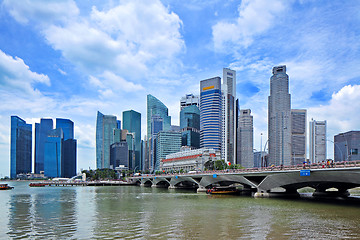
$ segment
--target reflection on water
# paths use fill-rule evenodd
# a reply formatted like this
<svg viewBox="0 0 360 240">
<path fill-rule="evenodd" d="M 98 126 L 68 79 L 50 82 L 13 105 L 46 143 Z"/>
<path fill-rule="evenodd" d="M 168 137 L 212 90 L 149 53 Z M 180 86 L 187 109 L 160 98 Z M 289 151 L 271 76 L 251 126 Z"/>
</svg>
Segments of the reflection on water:
<svg viewBox="0 0 360 240">
<path fill-rule="evenodd" d="M 292 238 L 311 239 L 337 239 L 341 238 L 360 239 L 360 231 L 358 227 L 360 223 L 360 205 L 356 202 L 350 205 L 325 202 L 297 200 L 271 199 L 256 199 L 249 197 L 225 196 L 211 196 L 192 192 L 151 188 L 130 187 L 59 187 L 29 188 L 26 182 L 14 182 L 15 189 L 1 193 L 0 202 L 1 213 L 5 213 L 0 221 L 0 239 L 14 238 L 75 239 L 203 239 L 287 239 Z"/>
</svg>

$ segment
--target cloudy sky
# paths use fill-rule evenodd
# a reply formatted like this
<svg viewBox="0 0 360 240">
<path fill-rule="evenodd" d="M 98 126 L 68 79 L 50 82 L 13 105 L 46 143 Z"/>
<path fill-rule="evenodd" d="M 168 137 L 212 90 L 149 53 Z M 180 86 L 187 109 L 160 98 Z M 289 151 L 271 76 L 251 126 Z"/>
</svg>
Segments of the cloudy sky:
<svg viewBox="0 0 360 240">
<path fill-rule="evenodd" d="M 187 93 L 199 94 L 199 80 L 222 75 L 222 68 L 227 67 L 237 70 L 237 96 L 240 100 L 241 108 L 250 108 L 254 116 L 254 147 L 260 149 L 260 134 L 263 133 L 263 145 L 267 136 L 267 98 L 269 94 L 269 80 L 273 66 L 286 64 L 289 77 L 292 108 L 307 108 L 309 119 L 328 120 L 328 139 L 332 140 L 336 133 L 360 129 L 360 1 L 264 0 L 207 0 L 114 0 L 72 1 L 24 0 L 20 1 L 2 0 L 0 4 L 0 178 L 9 175 L 10 143 L 10 115 L 16 115 L 31 123 L 39 122 L 40 118 L 69 118 L 75 122 L 75 136 L 78 140 L 78 168 L 95 168 L 95 134 L 96 114 L 98 110 L 105 114 L 116 115 L 121 121 L 122 111 L 132 109 L 142 114 L 142 136 L 146 131 L 146 95 L 151 94 L 161 100 L 169 109 L 173 125 L 179 125 L 179 99 Z M 333 157 L 333 145 L 328 142 L 328 156 Z"/>
</svg>

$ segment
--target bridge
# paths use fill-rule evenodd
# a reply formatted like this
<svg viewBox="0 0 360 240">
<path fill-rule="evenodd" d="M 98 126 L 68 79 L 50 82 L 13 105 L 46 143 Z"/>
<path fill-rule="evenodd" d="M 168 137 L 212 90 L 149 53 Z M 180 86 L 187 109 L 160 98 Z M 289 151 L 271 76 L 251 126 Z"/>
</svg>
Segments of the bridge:
<svg viewBox="0 0 360 240">
<path fill-rule="evenodd" d="M 141 186 L 150 187 L 183 188 L 195 188 L 199 193 L 214 186 L 229 186 L 235 184 L 239 184 L 243 186 L 243 192 L 253 193 L 254 197 L 269 197 L 279 195 L 298 195 L 298 189 L 309 187 L 316 189 L 312 196 L 348 197 L 350 188 L 360 187 L 360 161 L 347 162 L 335 163 L 331 165 L 316 164 L 304 166 L 288 167 L 274 167 L 258 169 L 225 170 L 219 171 L 209 171 L 193 173 L 152 175 L 145 175 L 128 178 L 129 183 L 135 184 L 136 183 Z"/>
</svg>

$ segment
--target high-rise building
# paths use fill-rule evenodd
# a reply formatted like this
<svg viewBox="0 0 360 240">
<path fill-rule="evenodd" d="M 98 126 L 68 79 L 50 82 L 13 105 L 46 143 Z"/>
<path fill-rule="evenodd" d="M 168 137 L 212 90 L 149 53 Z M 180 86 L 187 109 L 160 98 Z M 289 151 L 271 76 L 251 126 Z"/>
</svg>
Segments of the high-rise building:
<svg viewBox="0 0 360 240">
<path fill-rule="evenodd" d="M 128 168 L 129 166 L 129 154 L 128 145 L 126 141 L 120 141 L 122 142 L 117 142 L 113 143 L 110 147 L 110 165 L 112 165 L 115 170 L 116 167 L 120 167 L 118 166 L 123 165 Z"/>
<path fill-rule="evenodd" d="M 128 110 L 130 111 L 124 111 L 122 120 L 123 122 L 123 129 L 127 129 L 129 133 L 135 133 L 134 140 L 135 147 L 134 151 L 135 157 L 135 162 L 133 168 L 137 168 L 137 170 L 142 170 L 141 155 L 141 115 L 140 113 L 133 110 Z"/>
<path fill-rule="evenodd" d="M 62 177 L 62 173 L 63 171 L 62 166 L 63 156 L 62 151 L 63 153 L 63 141 L 64 137 L 63 132 L 61 128 L 57 128 L 59 129 L 54 129 L 49 131 L 48 136 L 46 140 L 44 150 L 45 148 L 44 167 L 44 174 L 48 177 Z"/>
<path fill-rule="evenodd" d="M 160 131 L 157 135 L 156 140 L 156 153 L 155 170 L 159 170 L 160 168 L 160 162 L 161 160 L 166 158 L 166 155 L 173 153 L 179 152 L 181 147 L 181 133 L 179 132 L 164 131 Z"/>
<path fill-rule="evenodd" d="M 222 128 L 222 139 L 223 144 L 222 146 L 223 150 L 222 150 L 225 161 L 232 164 L 236 163 L 235 155 L 236 155 L 236 111 L 236 72 L 233 70 L 224 67 L 223 72 L 223 83 L 222 87 L 223 91 L 222 93 L 223 97 L 223 110 L 222 108 L 223 113 Z"/>
<path fill-rule="evenodd" d="M 187 146 L 193 149 L 200 148 L 200 112 L 199 108 L 195 105 L 191 105 L 184 108 L 180 111 L 180 127 L 182 134 L 182 146 Z"/>
<path fill-rule="evenodd" d="M 335 161 L 339 162 L 340 161 L 356 161 L 360 160 L 360 131 L 348 131 L 350 132 L 341 133 L 337 135 L 334 136 L 334 157 Z"/>
<path fill-rule="evenodd" d="M 239 143 L 239 147 L 238 164 L 240 164 L 244 167 L 246 168 L 250 168 L 254 167 L 253 141 L 253 117 L 251 114 L 251 110 L 249 109 L 240 110 L 240 112 L 238 133 Z"/>
<path fill-rule="evenodd" d="M 292 109 L 291 112 L 291 155 L 292 153 L 291 161 L 291 165 L 297 165 L 301 164 L 306 161 L 306 129 L 307 115 L 307 111 L 304 109 Z"/>
<path fill-rule="evenodd" d="M 110 166 L 110 146 L 113 142 L 113 129 L 116 129 L 118 125 L 117 122 L 116 116 L 109 115 L 105 115 L 98 111 L 97 113 L 96 136 L 96 163 L 97 169 L 109 168 Z"/>
<path fill-rule="evenodd" d="M 47 138 L 48 134 L 49 131 L 53 129 L 53 120 L 51 119 L 45 119 L 41 118 L 40 123 L 35 123 L 35 152 L 34 156 L 35 166 L 35 173 L 38 174 L 43 171 L 44 171 L 44 152 L 45 142 Z"/>
<path fill-rule="evenodd" d="M 56 118 L 56 127 L 57 129 L 61 128 L 63 132 L 64 136 L 64 140 L 70 139 L 74 139 L 74 123 L 70 120 L 68 119 Z"/>
<path fill-rule="evenodd" d="M 155 169 L 156 159 L 156 139 L 158 132 L 163 131 L 163 125 L 164 127 L 163 118 L 159 116 L 161 115 L 156 114 L 151 117 L 151 135 L 149 141 L 149 170 L 153 170 Z"/>
<path fill-rule="evenodd" d="M 18 174 L 24 173 L 22 174 L 30 173 L 32 169 L 32 124 L 25 124 L 27 122 L 17 116 L 11 116 L 11 126 L 10 159 L 10 178 L 16 178 Z"/>
<path fill-rule="evenodd" d="M 61 176 L 65 178 L 70 178 L 76 176 L 77 164 L 77 140 L 75 139 L 71 139 L 71 138 L 63 141 L 63 148 L 62 169 Z"/>
<path fill-rule="evenodd" d="M 200 148 L 212 148 L 216 150 L 221 150 L 222 123 L 222 110 L 221 87 L 221 81 L 220 77 L 216 77 L 200 81 Z"/>
<path fill-rule="evenodd" d="M 235 110 L 236 114 L 236 132 L 235 142 L 236 144 L 235 149 L 236 149 L 235 153 L 235 157 L 236 163 L 239 163 L 240 150 L 239 143 L 240 145 L 240 140 L 238 135 L 239 129 L 239 122 L 240 112 L 240 108 L 239 99 L 237 99 L 236 102 Z"/>
<path fill-rule="evenodd" d="M 126 139 L 126 140 L 128 147 L 128 160 L 129 166 L 128 164 L 129 169 L 136 170 L 140 170 L 137 168 L 139 167 L 135 165 L 135 133 L 128 133 Z"/>
<path fill-rule="evenodd" d="M 199 96 L 196 96 L 192 94 L 186 94 L 185 96 L 181 98 L 180 103 L 180 110 L 183 110 L 185 107 L 194 105 L 198 107 L 199 107 Z"/>
<path fill-rule="evenodd" d="M 326 160 L 326 151 L 327 147 L 326 142 L 327 137 L 326 132 L 326 121 L 320 121 L 312 120 L 309 124 L 309 155 L 310 163 L 316 163 L 321 162 Z"/>
<path fill-rule="evenodd" d="M 171 128 L 171 118 L 168 114 L 168 108 L 159 100 L 155 97 L 149 94 L 147 96 L 147 136 L 151 136 L 151 117 L 154 115 L 159 115 L 162 119 L 163 117 L 163 130 L 168 132 Z"/>
<path fill-rule="evenodd" d="M 269 143 L 268 141 L 269 149 L 269 161 L 268 165 L 291 165 L 291 121 L 290 117 L 291 107 L 291 97 L 289 93 L 289 79 L 286 73 L 286 65 L 274 67 L 272 71 L 273 75 L 270 79 L 270 95 L 268 98 L 268 131 Z"/>
</svg>

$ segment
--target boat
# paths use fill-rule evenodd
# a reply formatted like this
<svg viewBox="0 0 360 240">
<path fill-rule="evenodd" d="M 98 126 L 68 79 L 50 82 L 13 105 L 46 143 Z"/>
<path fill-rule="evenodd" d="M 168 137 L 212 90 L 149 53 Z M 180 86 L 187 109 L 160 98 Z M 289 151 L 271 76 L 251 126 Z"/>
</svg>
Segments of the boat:
<svg viewBox="0 0 360 240">
<path fill-rule="evenodd" d="M 217 195 L 236 195 L 240 193 L 240 190 L 235 187 L 213 187 L 209 189 L 208 189 L 206 193 L 208 194 Z"/>
<path fill-rule="evenodd" d="M 48 184 L 42 183 L 30 183 L 29 186 L 32 187 L 44 187 Z"/>
<path fill-rule="evenodd" d="M 0 190 L 9 190 L 14 188 L 15 187 L 8 186 L 8 184 L 0 184 Z"/>
</svg>

